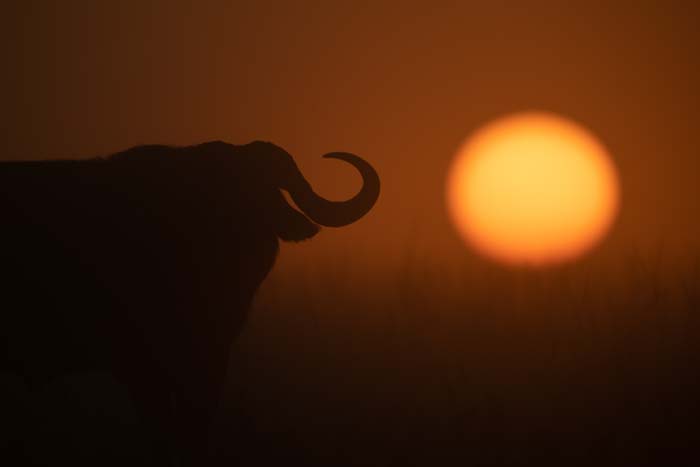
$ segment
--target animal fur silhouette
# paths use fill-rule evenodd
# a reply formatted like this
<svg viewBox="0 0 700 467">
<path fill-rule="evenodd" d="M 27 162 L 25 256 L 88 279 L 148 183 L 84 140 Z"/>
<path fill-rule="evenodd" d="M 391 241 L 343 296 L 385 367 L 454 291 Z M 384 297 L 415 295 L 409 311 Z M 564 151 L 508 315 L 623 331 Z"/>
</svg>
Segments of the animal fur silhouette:
<svg viewBox="0 0 700 467">
<path fill-rule="evenodd" d="M 364 186 L 356 196 L 345 202 L 331 202 L 316 195 L 288 153 L 271 143 L 255 142 L 241 146 L 212 142 L 190 147 L 141 146 L 101 159 L 0 163 L 0 334 L 2 349 L 0 370 L 15 373 L 33 387 L 69 371 L 107 370 L 128 385 L 138 410 L 155 431 L 163 435 L 172 426 L 185 463 L 196 463 L 205 450 L 207 429 L 224 383 L 230 346 L 244 325 L 252 297 L 272 267 L 278 250 L 278 239 L 297 242 L 315 236 L 319 225 L 342 226 L 358 220 L 370 210 L 379 196 L 379 178 L 369 163 L 349 153 L 333 153 L 323 156 L 348 161 L 362 174 Z M 286 190 L 303 213 L 286 202 L 280 190 Z"/>
</svg>

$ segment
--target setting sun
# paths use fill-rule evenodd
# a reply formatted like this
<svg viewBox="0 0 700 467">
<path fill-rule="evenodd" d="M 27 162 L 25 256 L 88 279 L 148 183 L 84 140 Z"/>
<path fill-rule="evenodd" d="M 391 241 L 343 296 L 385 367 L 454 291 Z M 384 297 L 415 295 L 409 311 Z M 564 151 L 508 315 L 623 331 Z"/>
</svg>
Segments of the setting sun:
<svg viewBox="0 0 700 467">
<path fill-rule="evenodd" d="M 486 124 L 469 137 L 457 153 L 450 169 L 447 186 L 447 201 L 451 219 L 465 240 L 483 254 L 498 261 L 518 265 L 543 265 L 563 262 L 577 258 L 591 249 L 609 230 L 618 208 L 619 191 L 616 171 L 605 148 L 597 138 L 577 123 L 553 114 L 538 112 L 529 112 L 507 116 Z"/>
</svg>

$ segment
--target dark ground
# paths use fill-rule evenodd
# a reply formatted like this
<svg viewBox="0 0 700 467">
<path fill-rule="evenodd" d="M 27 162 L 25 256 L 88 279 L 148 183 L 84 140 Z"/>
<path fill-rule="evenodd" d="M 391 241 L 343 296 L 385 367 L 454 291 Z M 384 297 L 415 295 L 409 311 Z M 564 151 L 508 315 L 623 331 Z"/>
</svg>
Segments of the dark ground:
<svg viewBox="0 0 700 467">
<path fill-rule="evenodd" d="M 493 269 L 478 274 L 468 268 L 447 272 L 411 259 L 381 280 L 352 274 L 336 264 L 295 276 L 293 281 L 282 274 L 273 274 L 260 291 L 249 327 L 232 350 L 228 395 L 222 407 L 214 443 L 223 465 L 396 466 L 458 466 L 563 465 L 658 466 L 698 465 L 700 458 L 700 314 L 700 269 L 696 265 L 667 271 L 646 258 L 621 261 L 615 269 L 576 268 L 547 272 L 510 272 Z M 39 465 L 137 465 L 147 449 L 125 389 L 107 374 L 70 375 L 31 395 L 11 376 L 2 377 L 2 426 L 15 434 L 24 425 L 23 439 Z"/>
</svg>

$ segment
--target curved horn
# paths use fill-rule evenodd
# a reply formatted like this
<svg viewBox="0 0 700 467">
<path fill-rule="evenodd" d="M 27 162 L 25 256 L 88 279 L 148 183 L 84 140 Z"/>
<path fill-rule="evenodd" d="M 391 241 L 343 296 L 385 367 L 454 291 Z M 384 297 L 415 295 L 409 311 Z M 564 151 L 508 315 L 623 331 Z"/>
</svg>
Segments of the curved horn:
<svg viewBox="0 0 700 467">
<path fill-rule="evenodd" d="M 334 152 L 323 155 L 324 158 L 339 159 L 349 163 L 359 171 L 363 180 L 362 188 L 354 197 L 346 201 L 329 201 L 316 194 L 300 172 L 298 178 L 290 184 L 288 191 L 291 197 L 300 209 L 312 220 L 318 224 L 325 226 L 338 227 L 352 223 L 364 216 L 373 206 L 378 198 L 380 190 L 380 180 L 374 168 L 363 159 L 353 154 L 341 152 Z"/>
</svg>

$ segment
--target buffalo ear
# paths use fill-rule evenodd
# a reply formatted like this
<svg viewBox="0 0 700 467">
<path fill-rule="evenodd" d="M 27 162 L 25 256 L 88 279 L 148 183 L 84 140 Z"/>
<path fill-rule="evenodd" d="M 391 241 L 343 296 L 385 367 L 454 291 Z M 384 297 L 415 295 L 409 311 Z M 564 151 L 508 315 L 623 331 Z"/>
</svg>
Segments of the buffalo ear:
<svg viewBox="0 0 700 467">
<path fill-rule="evenodd" d="M 312 222 L 303 214 L 290 206 L 284 202 L 276 220 L 277 224 L 277 234 L 283 241 L 292 241 L 297 242 L 308 239 L 317 234 L 320 229 L 319 226 Z"/>
</svg>

